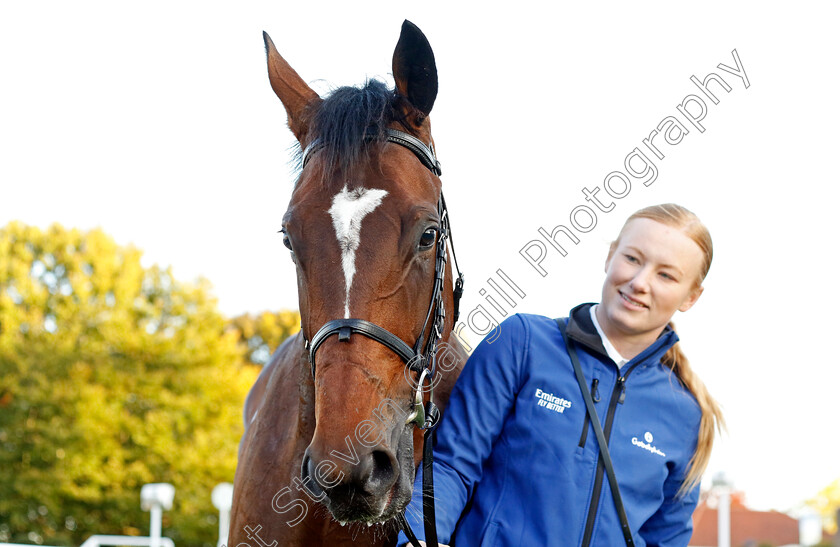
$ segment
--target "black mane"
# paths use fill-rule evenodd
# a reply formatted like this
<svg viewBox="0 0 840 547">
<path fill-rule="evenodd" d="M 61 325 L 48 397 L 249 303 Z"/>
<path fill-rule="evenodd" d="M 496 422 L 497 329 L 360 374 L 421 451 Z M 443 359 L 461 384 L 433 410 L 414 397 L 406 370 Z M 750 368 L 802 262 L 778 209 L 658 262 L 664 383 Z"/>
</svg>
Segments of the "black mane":
<svg viewBox="0 0 840 547">
<path fill-rule="evenodd" d="M 389 122 L 403 119 L 401 104 L 403 101 L 393 89 L 389 89 L 383 82 L 376 80 L 368 80 L 363 87 L 339 87 L 324 99 L 310 126 L 311 136 L 319 140 L 318 153 L 322 160 L 324 172 L 330 174 L 337 170 L 344 175 L 367 161 L 371 144 L 385 142 L 385 130 Z"/>
</svg>

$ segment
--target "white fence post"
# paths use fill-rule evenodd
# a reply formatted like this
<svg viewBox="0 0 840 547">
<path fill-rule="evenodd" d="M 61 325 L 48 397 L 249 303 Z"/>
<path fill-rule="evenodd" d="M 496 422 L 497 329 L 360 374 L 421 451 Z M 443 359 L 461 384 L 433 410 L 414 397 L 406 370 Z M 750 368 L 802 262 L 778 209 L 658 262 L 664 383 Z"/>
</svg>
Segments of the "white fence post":
<svg viewBox="0 0 840 547">
<path fill-rule="evenodd" d="M 153 483 L 144 485 L 141 489 L 141 508 L 145 511 L 150 511 L 150 531 L 149 535 L 151 542 L 149 547 L 161 547 L 162 511 L 171 509 L 174 496 L 175 489 L 173 485 L 166 483 Z"/>
<path fill-rule="evenodd" d="M 230 483 L 219 483 L 213 490 L 211 494 L 211 499 L 213 504 L 219 511 L 219 535 L 217 547 L 222 547 L 226 545 L 228 540 L 230 521 L 230 511 L 232 506 L 233 490 L 233 485 Z"/>
<path fill-rule="evenodd" d="M 714 476 L 712 483 L 713 489 L 717 491 L 718 497 L 717 516 L 718 514 L 718 547 L 731 547 L 731 541 L 730 502 L 730 497 L 732 485 L 726 477 L 724 473 L 720 472 Z"/>
</svg>

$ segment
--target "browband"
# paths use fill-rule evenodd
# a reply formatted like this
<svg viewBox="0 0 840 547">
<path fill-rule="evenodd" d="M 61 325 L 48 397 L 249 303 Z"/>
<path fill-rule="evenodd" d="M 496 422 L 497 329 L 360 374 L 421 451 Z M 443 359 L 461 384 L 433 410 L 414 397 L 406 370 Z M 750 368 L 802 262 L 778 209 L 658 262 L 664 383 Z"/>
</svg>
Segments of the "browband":
<svg viewBox="0 0 840 547">
<path fill-rule="evenodd" d="M 385 128 L 385 136 L 387 141 L 400 145 L 412 151 L 425 166 L 437 176 L 441 176 L 442 172 L 440 163 L 436 158 L 431 144 L 427 146 L 419 139 L 409 133 L 389 128 Z M 302 154 L 302 167 L 305 167 L 310 158 L 311 154 L 323 145 L 320 139 L 316 138 L 307 145 Z M 374 133 L 369 133 L 364 136 L 366 141 L 376 140 L 378 136 Z"/>
</svg>

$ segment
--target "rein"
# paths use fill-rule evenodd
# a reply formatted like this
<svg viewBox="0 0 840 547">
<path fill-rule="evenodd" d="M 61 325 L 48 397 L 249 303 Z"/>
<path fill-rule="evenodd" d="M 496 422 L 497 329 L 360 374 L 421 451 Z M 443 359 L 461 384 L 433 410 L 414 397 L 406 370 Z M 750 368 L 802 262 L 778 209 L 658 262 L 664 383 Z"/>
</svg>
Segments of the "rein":
<svg viewBox="0 0 840 547">
<path fill-rule="evenodd" d="M 309 341 L 304 334 L 304 347 L 308 351 L 312 377 L 315 378 L 316 352 L 326 339 L 335 334 L 340 342 L 350 342 L 351 334 L 360 334 L 378 342 L 396 353 L 411 371 L 417 374 L 417 385 L 412 403 L 413 410 L 407 418 L 405 425 L 413 424 L 424 431 L 423 462 L 423 508 L 427 543 L 431 546 L 438 546 L 435 522 L 432 466 L 433 462 L 433 438 L 435 428 L 440 418 L 440 412 L 433 400 L 437 345 L 441 338 L 446 315 L 442 297 L 447 259 L 447 239 L 452 249 L 452 255 L 457 277 L 453 290 L 454 304 L 454 322 L 458 320 L 460 299 L 463 293 L 464 277 L 458 266 L 455 256 L 447 207 L 442 192 L 437 203 L 440 225 L 437 241 L 433 292 L 423 326 L 413 347 L 386 329 L 366 320 L 353 318 L 331 320 L 324 324 Z M 441 166 L 431 145 L 427 145 L 411 134 L 387 127 L 384 134 L 387 141 L 407 148 L 436 176 L 441 176 Z M 303 150 L 301 166 L 305 167 L 313 152 L 323 146 L 320 140 L 316 138 Z M 402 513 L 398 517 L 399 524 L 414 547 L 421 547 Z M 424 383 L 428 381 L 429 401 L 423 406 Z M 366 135 L 365 140 L 374 140 L 377 135 Z M 428 339 L 424 339 L 431 320 L 431 328 Z"/>
</svg>

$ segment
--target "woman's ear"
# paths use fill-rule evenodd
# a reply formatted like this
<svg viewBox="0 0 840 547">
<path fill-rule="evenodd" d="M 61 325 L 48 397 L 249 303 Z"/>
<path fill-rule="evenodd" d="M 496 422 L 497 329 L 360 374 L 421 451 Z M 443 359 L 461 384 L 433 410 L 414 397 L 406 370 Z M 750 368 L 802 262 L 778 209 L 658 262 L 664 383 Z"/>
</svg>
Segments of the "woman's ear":
<svg viewBox="0 0 840 547">
<path fill-rule="evenodd" d="M 692 289 L 692 290 L 682 304 L 678 309 L 682 312 L 688 311 L 696 302 L 704 291 L 704 286 L 698 286 Z"/>
</svg>

